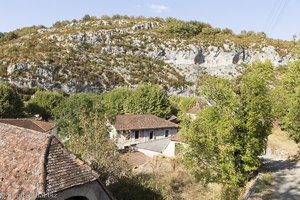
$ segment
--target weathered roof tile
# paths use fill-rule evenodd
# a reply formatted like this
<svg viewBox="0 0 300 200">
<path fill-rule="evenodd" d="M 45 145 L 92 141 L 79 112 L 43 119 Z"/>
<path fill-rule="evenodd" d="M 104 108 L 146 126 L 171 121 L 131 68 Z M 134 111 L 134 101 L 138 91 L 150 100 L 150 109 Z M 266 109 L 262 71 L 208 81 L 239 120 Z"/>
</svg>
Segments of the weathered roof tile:
<svg viewBox="0 0 300 200">
<path fill-rule="evenodd" d="M 1 123 L 0 124 L 0 194 L 2 194 L 2 199 L 17 199 L 18 195 L 38 194 L 47 193 L 53 193 L 72 187 L 94 181 L 98 178 L 98 175 L 88 167 L 81 161 L 81 162 L 72 154 L 65 149 L 58 139 L 48 134 L 19 127 Z M 33 195 L 32 198 L 28 198 L 28 200 L 35 199 Z"/>
<path fill-rule="evenodd" d="M 117 115 L 114 127 L 118 130 L 134 130 L 149 129 L 168 128 L 176 128 L 179 126 L 178 125 L 174 123 L 156 116 L 148 114 L 142 115 L 131 115 L 127 114 L 125 115 Z"/>
<path fill-rule="evenodd" d="M 29 119 L 0 119 L 0 123 L 8 124 L 33 130 L 41 132 L 47 132 L 55 128 L 55 124 L 54 123 L 37 120 Z"/>
</svg>

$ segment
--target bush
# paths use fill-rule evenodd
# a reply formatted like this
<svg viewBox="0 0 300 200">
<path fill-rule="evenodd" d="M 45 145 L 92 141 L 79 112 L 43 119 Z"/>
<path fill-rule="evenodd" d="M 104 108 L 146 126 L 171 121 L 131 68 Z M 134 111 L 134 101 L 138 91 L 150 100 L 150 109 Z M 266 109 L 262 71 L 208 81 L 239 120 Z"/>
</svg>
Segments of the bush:
<svg viewBox="0 0 300 200">
<path fill-rule="evenodd" d="M 89 94 L 74 94 L 69 97 L 64 99 L 54 110 L 53 112 L 55 121 L 58 127 L 60 127 L 60 136 L 64 139 L 70 136 L 69 134 L 70 132 L 78 134 L 81 134 L 82 130 L 83 129 L 79 126 L 80 122 L 80 115 L 83 114 L 87 114 L 92 112 L 96 110 L 96 100 L 101 97 L 99 95 Z"/>
<path fill-rule="evenodd" d="M 202 32 L 203 28 L 210 28 L 212 27 L 208 24 L 202 22 L 192 21 L 186 22 L 172 18 L 168 18 L 167 20 L 168 26 L 168 31 L 179 36 L 195 36 Z"/>
<path fill-rule="evenodd" d="M 83 21 L 87 21 L 91 19 L 91 16 L 87 14 L 82 18 Z"/>
<path fill-rule="evenodd" d="M 9 33 L 5 33 L 0 39 L 4 41 L 8 41 L 13 40 L 19 38 L 19 34 L 18 36 L 15 32 L 7 32 Z"/>
<path fill-rule="evenodd" d="M 142 85 L 137 88 L 126 102 L 125 105 L 125 110 L 127 113 L 138 114 L 152 114 L 161 117 L 165 117 L 165 118 L 171 115 L 171 108 L 169 100 L 165 92 L 157 85 Z"/>
<path fill-rule="evenodd" d="M 63 96 L 57 92 L 45 91 L 37 91 L 31 98 L 28 103 L 26 107 L 27 112 L 33 115 L 37 114 L 41 116 L 44 120 L 49 120 L 47 119 L 53 118 L 53 114 L 54 110 L 59 104 L 63 99 Z"/>
<path fill-rule="evenodd" d="M 265 185 L 272 185 L 274 178 L 273 174 L 270 172 L 267 173 L 262 175 L 261 180 Z"/>
<path fill-rule="evenodd" d="M 228 28 L 224 28 L 222 31 L 223 34 L 233 35 L 233 31 L 232 30 Z"/>
<path fill-rule="evenodd" d="M 0 118 L 7 118 L 11 117 L 15 118 L 16 117 L 20 117 L 23 113 L 22 114 L 23 108 L 23 103 L 20 98 L 17 92 L 14 90 L 9 86 L 5 84 L 0 84 Z"/>
</svg>

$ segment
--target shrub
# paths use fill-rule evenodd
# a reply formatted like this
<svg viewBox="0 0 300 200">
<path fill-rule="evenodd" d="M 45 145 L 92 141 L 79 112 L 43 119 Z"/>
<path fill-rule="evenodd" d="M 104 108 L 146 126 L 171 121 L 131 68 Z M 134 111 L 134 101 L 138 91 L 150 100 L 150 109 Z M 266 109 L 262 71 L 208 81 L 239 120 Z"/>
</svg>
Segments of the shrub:
<svg viewBox="0 0 300 200">
<path fill-rule="evenodd" d="M 20 117 L 22 115 L 23 107 L 23 103 L 20 98 L 17 92 L 14 90 L 9 86 L 5 84 L 0 84 L 0 118 L 16 117 Z"/>
<path fill-rule="evenodd" d="M 53 118 L 53 114 L 54 110 L 59 104 L 63 99 L 63 96 L 57 92 L 45 91 L 37 91 L 31 98 L 28 103 L 26 107 L 27 112 L 31 114 L 32 115 L 38 114 L 39 115 L 44 119 L 47 120 L 51 118 Z"/>
</svg>

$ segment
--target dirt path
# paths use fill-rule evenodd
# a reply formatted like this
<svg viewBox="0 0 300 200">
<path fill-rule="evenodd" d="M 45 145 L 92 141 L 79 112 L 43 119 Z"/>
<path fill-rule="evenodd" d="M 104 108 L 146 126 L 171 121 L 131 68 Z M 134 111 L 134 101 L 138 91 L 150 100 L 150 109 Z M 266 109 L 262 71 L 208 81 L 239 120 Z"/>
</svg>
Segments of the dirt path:
<svg viewBox="0 0 300 200">
<path fill-rule="evenodd" d="M 293 159 L 298 153 L 299 149 L 297 145 L 286 137 L 286 134 L 278 129 L 275 129 L 272 134 L 269 138 L 268 150 L 266 155 L 262 156 L 263 164 L 261 171 L 261 173 L 254 186 L 252 193 L 248 199 L 251 200 L 300 200 L 300 164 L 297 159 Z"/>
<path fill-rule="evenodd" d="M 263 169 L 267 172 L 272 172 L 272 183 L 266 187 L 264 191 L 262 191 L 259 199 L 286 200 L 300 200 L 300 166 L 295 160 L 291 160 L 277 159 L 273 157 L 264 156 L 264 164 Z M 257 184 L 258 188 L 262 186 L 263 182 L 259 184 Z M 255 193 L 253 196 L 255 197 Z"/>
</svg>

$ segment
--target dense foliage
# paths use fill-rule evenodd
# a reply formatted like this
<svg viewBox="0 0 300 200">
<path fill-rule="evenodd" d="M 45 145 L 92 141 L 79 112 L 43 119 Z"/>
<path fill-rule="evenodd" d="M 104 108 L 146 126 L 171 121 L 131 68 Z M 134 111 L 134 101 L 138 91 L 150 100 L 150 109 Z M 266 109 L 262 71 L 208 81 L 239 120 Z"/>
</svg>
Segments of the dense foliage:
<svg viewBox="0 0 300 200">
<path fill-rule="evenodd" d="M 14 90 L 9 86 L 1 83 L 0 86 L 0 118 L 11 118 L 18 117 L 22 116 L 23 107 L 23 103 L 20 98 L 17 92 Z"/>
<path fill-rule="evenodd" d="M 66 138 L 70 138 L 73 134 L 78 135 L 82 134 L 82 126 L 80 126 L 80 116 L 85 114 L 87 115 L 92 112 L 96 110 L 97 102 L 101 96 L 92 94 L 74 94 L 69 97 L 64 99 L 54 110 L 54 118 L 57 125 L 60 129 L 60 133 L 61 139 L 65 140 Z"/>
<path fill-rule="evenodd" d="M 31 115 L 35 115 L 38 114 L 42 119 L 47 120 L 51 118 L 53 119 L 54 117 L 54 109 L 60 104 L 63 99 L 63 96 L 57 92 L 45 91 L 37 91 L 31 98 L 28 102 L 26 106 L 26 108 L 27 112 Z"/>
<path fill-rule="evenodd" d="M 161 117 L 166 117 L 170 116 L 171 112 L 171 108 L 169 100 L 166 94 L 161 88 L 160 86 L 156 85 L 144 85 L 137 87 L 133 92 L 131 96 L 129 97 L 125 103 L 125 109 L 126 113 L 139 114 L 152 114 Z"/>
<path fill-rule="evenodd" d="M 107 114 L 114 116 L 118 114 L 125 114 L 126 112 L 125 104 L 128 99 L 132 96 L 134 92 L 133 89 L 125 88 L 116 88 L 104 94 L 103 99 L 105 109 L 107 112 Z"/>
<path fill-rule="evenodd" d="M 205 32 L 209 34 L 210 31 L 210 33 L 214 32 L 211 30 L 214 30 L 211 25 L 204 23 L 196 21 L 192 21 L 186 22 L 173 18 L 169 18 L 167 19 L 168 27 L 168 31 L 171 33 L 173 33 L 178 36 L 195 36 L 201 33 L 201 32 Z"/>
<path fill-rule="evenodd" d="M 236 199 L 239 193 L 239 188 L 243 187 L 246 181 L 251 175 L 260 165 L 260 160 L 258 156 L 265 150 L 268 136 L 271 132 L 272 123 L 271 106 L 266 74 L 261 72 L 265 66 L 261 64 L 257 64 L 252 66 L 241 78 L 231 81 L 215 77 L 205 77 L 201 82 L 201 94 L 205 96 L 212 106 L 206 108 L 200 111 L 195 121 L 190 124 L 186 136 L 189 147 L 185 157 L 187 164 L 192 170 L 196 178 L 206 183 L 213 182 L 224 183 L 223 199 Z"/>
<path fill-rule="evenodd" d="M 275 78 L 273 81 L 272 96 L 273 112 L 276 119 L 283 123 L 282 128 L 287 131 L 290 136 L 298 143 L 300 142 L 299 113 L 299 98 L 300 76 L 300 61 L 295 61 L 297 62 L 292 62 L 287 65 L 275 70 Z"/>
<path fill-rule="evenodd" d="M 295 142 L 299 143 L 300 141 L 300 86 L 299 86 L 295 88 L 295 93 L 290 96 L 288 107 L 288 111 L 284 119 L 284 126 L 285 130 L 289 133 L 292 139 L 294 139 Z"/>
<path fill-rule="evenodd" d="M 114 141 L 109 138 L 109 136 L 106 124 L 106 120 L 104 116 L 102 111 L 98 109 L 97 112 L 85 113 L 79 113 L 79 122 L 78 126 L 80 129 L 80 134 L 77 132 L 72 132 L 77 130 L 75 129 L 69 129 L 68 134 L 71 136 L 68 142 L 68 147 L 73 153 L 77 154 L 80 158 L 86 162 L 96 171 L 100 174 L 100 179 L 104 182 L 110 184 L 114 183 L 118 181 L 122 178 L 128 175 L 131 170 L 124 159 L 121 156 Z"/>
</svg>

